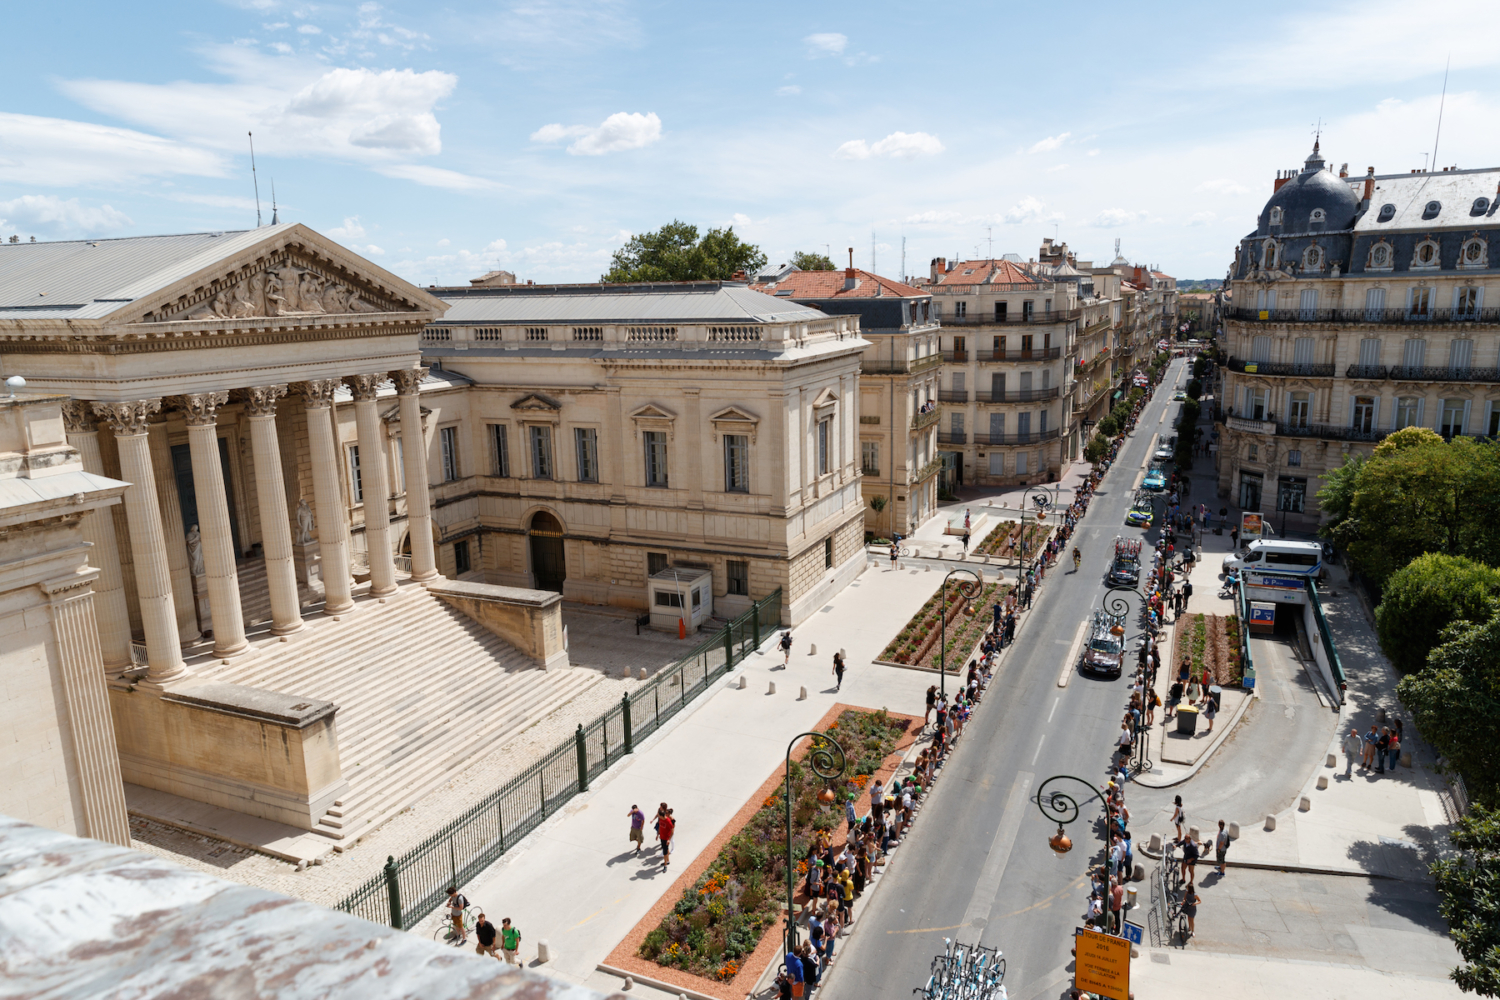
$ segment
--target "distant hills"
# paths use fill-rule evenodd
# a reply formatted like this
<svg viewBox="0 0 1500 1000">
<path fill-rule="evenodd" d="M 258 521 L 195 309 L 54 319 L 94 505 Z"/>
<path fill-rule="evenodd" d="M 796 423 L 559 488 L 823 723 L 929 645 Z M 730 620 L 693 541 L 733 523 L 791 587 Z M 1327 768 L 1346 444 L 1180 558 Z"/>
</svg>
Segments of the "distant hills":
<svg viewBox="0 0 1500 1000">
<path fill-rule="evenodd" d="M 1177 279 L 1176 285 L 1178 292 L 1208 292 L 1220 290 L 1223 284 L 1223 279 Z"/>
</svg>

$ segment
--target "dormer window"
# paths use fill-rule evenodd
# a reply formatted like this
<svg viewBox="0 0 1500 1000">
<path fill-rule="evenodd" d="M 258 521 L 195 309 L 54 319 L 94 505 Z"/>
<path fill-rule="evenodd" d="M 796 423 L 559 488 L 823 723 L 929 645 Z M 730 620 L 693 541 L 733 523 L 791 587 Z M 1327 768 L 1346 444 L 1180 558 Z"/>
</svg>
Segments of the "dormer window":
<svg viewBox="0 0 1500 1000">
<path fill-rule="evenodd" d="M 1487 251 L 1487 242 L 1481 238 L 1473 238 L 1464 243 L 1460 253 L 1459 268 L 1488 268 Z"/>
<path fill-rule="evenodd" d="M 1267 240 L 1263 245 L 1262 258 L 1262 269 L 1270 269 L 1274 267 L 1276 262 L 1276 246 L 1275 242 L 1271 240 Z"/>
<path fill-rule="evenodd" d="M 1471 216 L 1482 216 L 1489 210 L 1490 200 L 1486 197 L 1479 197 L 1474 200 L 1470 212 Z"/>
<path fill-rule="evenodd" d="M 1325 210 L 1320 208 L 1312 210 L 1310 217 L 1310 224 L 1319 224 L 1324 222 L 1326 218 Z"/>
<path fill-rule="evenodd" d="M 1423 220 L 1430 220 L 1436 218 L 1440 213 L 1442 207 L 1440 201 L 1434 200 L 1428 202 L 1425 206 L 1422 215 Z"/>
<path fill-rule="evenodd" d="M 1376 222 L 1390 222 L 1394 217 L 1396 209 L 1394 204 L 1388 203 L 1381 206 Z"/>
<path fill-rule="evenodd" d="M 1369 267 L 1373 269 L 1388 269 L 1392 268 L 1393 257 L 1392 248 L 1382 241 L 1371 248 L 1369 256 Z"/>
<path fill-rule="evenodd" d="M 1438 244 L 1431 239 L 1420 242 L 1417 246 L 1413 255 L 1412 268 L 1437 268 L 1440 264 L 1440 257 Z"/>
<path fill-rule="evenodd" d="M 1322 255 L 1321 251 L 1317 246 L 1310 247 L 1304 252 L 1303 259 L 1303 266 L 1305 270 L 1315 271 L 1320 269 L 1322 265 Z"/>
<path fill-rule="evenodd" d="M 1281 207 L 1277 206 L 1273 206 L 1270 210 L 1269 221 L 1269 225 L 1274 226 L 1278 226 L 1282 224 L 1283 220 L 1283 211 Z"/>
</svg>

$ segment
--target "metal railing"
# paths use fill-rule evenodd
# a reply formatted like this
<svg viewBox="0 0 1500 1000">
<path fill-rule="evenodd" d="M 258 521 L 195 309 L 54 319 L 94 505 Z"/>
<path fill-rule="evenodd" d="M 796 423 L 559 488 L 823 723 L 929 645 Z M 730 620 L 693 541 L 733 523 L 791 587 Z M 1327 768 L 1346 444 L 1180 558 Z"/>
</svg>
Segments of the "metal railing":
<svg viewBox="0 0 1500 1000">
<path fill-rule="evenodd" d="M 1387 379 L 1390 370 L 1384 366 L 1349 365 L 1344 377 L 1354 379 L 1379 380 Z"/>
<path fill-rule="evenodd" d="M 1231 357 L 1228 361 L 1229 370 L 1239 373 L 1273 376 L 1292 376 L 1330 378 L 1335 376 L 1335 364 L 1312 364 L 1247 361 L 1239 358 Z"/>
<path fill-rule="evenodd" d="M 1061 357 L 1061 347 L 1051 347 L 1028 350 L 998 350 L 976 351 L 977 360 L 981 362 L 1012 362 L 1054 360 Z"/>
<path fill-rule="evenodd" d="M 967 403 L 969 400 L 969 394 L 967 390 L 946 390 L 940 389 L 938 392 L 938 401 L 945 403 L 953 402 L 960 403 Z"/>
<path fill-rule="evenodd" d="M 1500 308 L 1472 309 L 1429 309 L 1422 313 L 1405 308 L 1365 309 L 1305 309 L 1299 308 L 1262 310 L 1249 307 L 1241 307 L 1228 311 L 1229 318 L 1254 322 L 1328 322 L 1408 325 L 1422 323 L 1500 323 Z"/>
<path fill-rule="evenodd" d="M 967 362 L 970 351 L 965 350 L 947 350 L 942 352 L 943 362 L 954 363 Z"/>
<path fill-rule="evenodd" d="M 1057 439 L 1060 434 L 1060 429 L 1052 429 L 1047 431 L 1022 434 L 1018 433 L 1000 434 L 977 433 L 973 435 L 975 444 L 996 446 L 1011 445 L 1029 445 Z"/>
<path fill-rule="evenodd" d="M 1390 379 L 1400 381 L 1448 381 L 1471 382 L 1500 382 L 1500 368 L 1403 366 L 1390 367 Z"/>
<path fill-rule="evenodd" d="M 588 791 L 589 782 L 634 748 L 636 742 L 652 733 L 759 646 L 762 638 L 781 624 L 781 588 L 752 603 L 752 608 L 709 636 L 691 652 L 624 697 L 619 704 L 585 728 L 581 723 L 572 737 L 399 858 L 391 857 L 382 871 L 337 904 L 334 908 L 401 929 L 410 928 L 445 901 L 447 886 L 468 883 L 578 793 Z"/>
<path fill-rule="evenodd" d="M 1023 311 L 1012 313 L 1008 311 L 1004 316 L 997 317 L 992 314 L 978 313 L 961 317 L 945 316 L 942 321 L 945 327 L 960 325 L 997 325 L 1046 324 L 1059 323 L 1079 319 L 1082 315 L 1082 309 L 1042 311 L 1033 310 L 1030 314 Z"/>
<path fill-rule="evenodd" d="M 884 375 L 917 374 L 939 366 L 943 360 L 941 353 L 935 352 L 929 355 L 912 359 L 872 359 L 867 357 L 861 359 L 861 374 L 872 375 Z"/>
<path fill-rule="evenodd" d="M 965 444 L 967 439 L 967 433 L 962 431 L 951 432 L 942 432 L 941 430 L 938 434 L 938 440 L 940 444 Z"/>
<path fill-rule="evenodd" d="M 1051 388 L 997 392 L 976 392 L 976 401 L 980 403 L 1026 403 L 1050 400 L 1059 397 L 1059 387 Z"/>
<path fill-rule="evenodd" d="M 1306 585 L 1318 628 L 1321 642 L 1328 660 L 1331 673 L 1338 687 L 1340 699 L 1347 687 L 1347 682 L 1330 629 L 1326 620 L 1316 582 L 1308 578 Z"/>
</svg>

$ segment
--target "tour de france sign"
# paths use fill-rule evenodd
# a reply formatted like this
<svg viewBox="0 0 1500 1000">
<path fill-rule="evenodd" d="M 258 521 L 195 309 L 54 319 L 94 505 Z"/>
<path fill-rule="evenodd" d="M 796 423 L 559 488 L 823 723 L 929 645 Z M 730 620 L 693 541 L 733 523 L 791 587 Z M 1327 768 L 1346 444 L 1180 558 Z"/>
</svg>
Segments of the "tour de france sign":
<svg viewBox="0 0 1500 1000">
<path fill-rule="evenodd" d="M 1111 1000 L 1130 1000 L 1129 981 L 1131 943 L 1127 939 L 1104 934 L 1079 927 L 1075 933 L 1075 989 Z"/>
</svg>

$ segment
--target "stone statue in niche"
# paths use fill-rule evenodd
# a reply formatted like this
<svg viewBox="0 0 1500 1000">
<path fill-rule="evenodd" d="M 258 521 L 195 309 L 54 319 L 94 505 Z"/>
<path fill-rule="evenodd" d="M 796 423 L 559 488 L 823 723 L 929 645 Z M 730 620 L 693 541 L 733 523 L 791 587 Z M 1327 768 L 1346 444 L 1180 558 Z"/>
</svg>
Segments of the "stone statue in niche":
<svg viewBox="0 0 1500 1000">
<path fill-rule="evenodd" d="M 296 542 L 299 546 L 311 543 L 315 524 L 313 512 L 306 498 L 304 497 L 299 500 L 296 512 L 297 529 Z"/>
<path fill-rule="evenodd" d="M 200 528 L 195 524 L 187 531 L 186 540 L 191 575 L 195 577 L 205 575 L 204 556 Z"/>
</svg>

